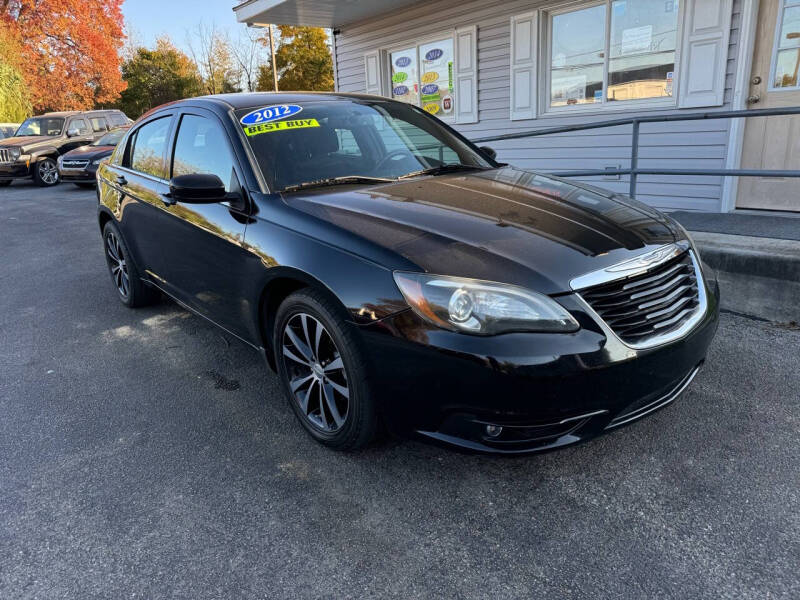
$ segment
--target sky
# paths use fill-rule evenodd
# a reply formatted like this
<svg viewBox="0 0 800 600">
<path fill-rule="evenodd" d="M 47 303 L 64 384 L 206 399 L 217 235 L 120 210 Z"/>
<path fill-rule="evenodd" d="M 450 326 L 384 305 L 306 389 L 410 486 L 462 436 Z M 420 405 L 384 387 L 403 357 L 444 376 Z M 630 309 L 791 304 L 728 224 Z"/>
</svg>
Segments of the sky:
<svg viewBox="0 0 800 600">
<path fill-rule="evenodd" d="M 217 30 L 227 30 L 235 37 L 236 32 L 246 26 L 237 23 L 232 7 L 239 3 L 234 0 L 124 0 L 123 9 L 126 25 L 136 43 L 150 47 L 161 34 L 168 34 L 176 46 L 188 52 L 187 32 L 195 28 L 201 21 L 207 26 L 214 25 Z"/>
</svg>

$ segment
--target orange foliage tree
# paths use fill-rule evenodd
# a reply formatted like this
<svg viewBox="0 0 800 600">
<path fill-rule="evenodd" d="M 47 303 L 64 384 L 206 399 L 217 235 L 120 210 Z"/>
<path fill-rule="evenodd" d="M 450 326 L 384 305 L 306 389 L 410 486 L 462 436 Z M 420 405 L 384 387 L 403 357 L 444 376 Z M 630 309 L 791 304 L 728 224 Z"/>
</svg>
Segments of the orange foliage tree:
<svg viewBox="0 0 800 600">
<path fill-rule="evenodd" d="M 124 39 L 121 6 L 123 0 L 0 0 L 0 18 L 19 41 L 20 65 L 35 111 L 86 109 L 115 101 L 126 86 L 121 76 L 119 51 Z"/>
</svg>

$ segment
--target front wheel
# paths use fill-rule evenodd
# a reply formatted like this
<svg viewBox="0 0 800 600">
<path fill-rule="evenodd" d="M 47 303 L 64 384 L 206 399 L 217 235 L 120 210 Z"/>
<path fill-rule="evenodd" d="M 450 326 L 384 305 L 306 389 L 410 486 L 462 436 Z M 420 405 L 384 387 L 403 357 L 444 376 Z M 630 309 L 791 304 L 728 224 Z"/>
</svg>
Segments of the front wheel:
<svg viewBox="0 0 800 600">
<path fill-rule="evenodd" d="M 48 187 L 56 185 L 60 182 L 60 174 L 56 162 L 51 158 L 43 158 L 34 165 L 33 172 L 34 182 L 41 187 Z"/>
<path fill-rule="evenodd" d="M 291 406 L 304 428 L 319 442 L 335 449 L 352 450 L 366 446 L 375 437 L 377 422 L 375 403 L 369 392 L 364 354 L 345 320 L 339 316 L 337 308 L 325 295 L 313 290 L 301 290 L 288 297 L 280 306 L 276 316 L 273 343 L 279 375 Z"/>
</svg>

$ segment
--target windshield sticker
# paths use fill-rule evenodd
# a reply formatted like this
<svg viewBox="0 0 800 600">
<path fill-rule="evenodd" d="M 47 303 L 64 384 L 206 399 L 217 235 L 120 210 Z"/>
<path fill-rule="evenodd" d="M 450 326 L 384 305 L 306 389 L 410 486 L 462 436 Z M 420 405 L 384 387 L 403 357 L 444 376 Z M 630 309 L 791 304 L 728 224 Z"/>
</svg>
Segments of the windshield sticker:
<svg viewBox="0 0 800 600">
<path fill-rule="evenodd" d="M 392 77 L 393 84 L 394 83 L 401 83 L 405 82 L 408 78 L 408 74 L 404 72 L 396 72 Z"/>
<path fill-rule="evenodd" d="M 399 57 L 395 62 L 395 66 L 402 68 L 408 67 L 411 63 L 412 62 L 410 58 L 409 57 L 403 56 L 404 57 Z"/>
<path fill-rule="evenodd" d="M 319 122 L 315 119 L 303 119 L 301 120 L 281 121 L 262 123 L 256 125 L 245 127 L 244 132 L 250 137 L 270 132 L 320 127 Z"/>
<path fill-rule="evenodd" d="M 410 89 L 406 86 L 404 85 L 400 85 L 393 88 L 393 95 L 396 96 L 404 96 L 408 94 Z"/>
<path fill-rule="evenodd" d="M 254 125 L 276 121 L 292 116 L 296 115 L 304 109 L 298 105 L 272 105 L 257 109 L 245 115 L 240 121 L 244 125 Z"/>
<path fill-rule="evenodd" d="M 424 105 L 423 109 L 429 113 L 435 115 L 440 111 L 440 107 L 438 104 L 434 103 L 429 103 Z"/>
</svg>

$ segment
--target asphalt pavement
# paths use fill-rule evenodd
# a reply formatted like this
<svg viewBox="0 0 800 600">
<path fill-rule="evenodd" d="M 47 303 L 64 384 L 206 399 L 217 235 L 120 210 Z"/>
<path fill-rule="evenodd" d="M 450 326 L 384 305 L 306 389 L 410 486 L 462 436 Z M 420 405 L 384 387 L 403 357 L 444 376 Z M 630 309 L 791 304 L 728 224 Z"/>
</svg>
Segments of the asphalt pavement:
<svg viewBox="0 0 800 600">
<path fill-rule="evenodd" d="M 109 598 L 799 598 L 800 587 L 800 330 L 725 314 L 704 370 L 676 403 L 646 419 L 581 446 L 542 455 L 508 459 L 461 454 L 408 440 L 389 440 L 356 454 L 335 453 L 316 444 L 303 432 L 280 393 L 276 376 L 267 371 L 255 352 L 169 301 L 131 312 L 117 300 L 104 264 L 94 193 L 66 184 L 46 191 L 24 182 L 0 190 L 0 599 Z"/>
</svg>

